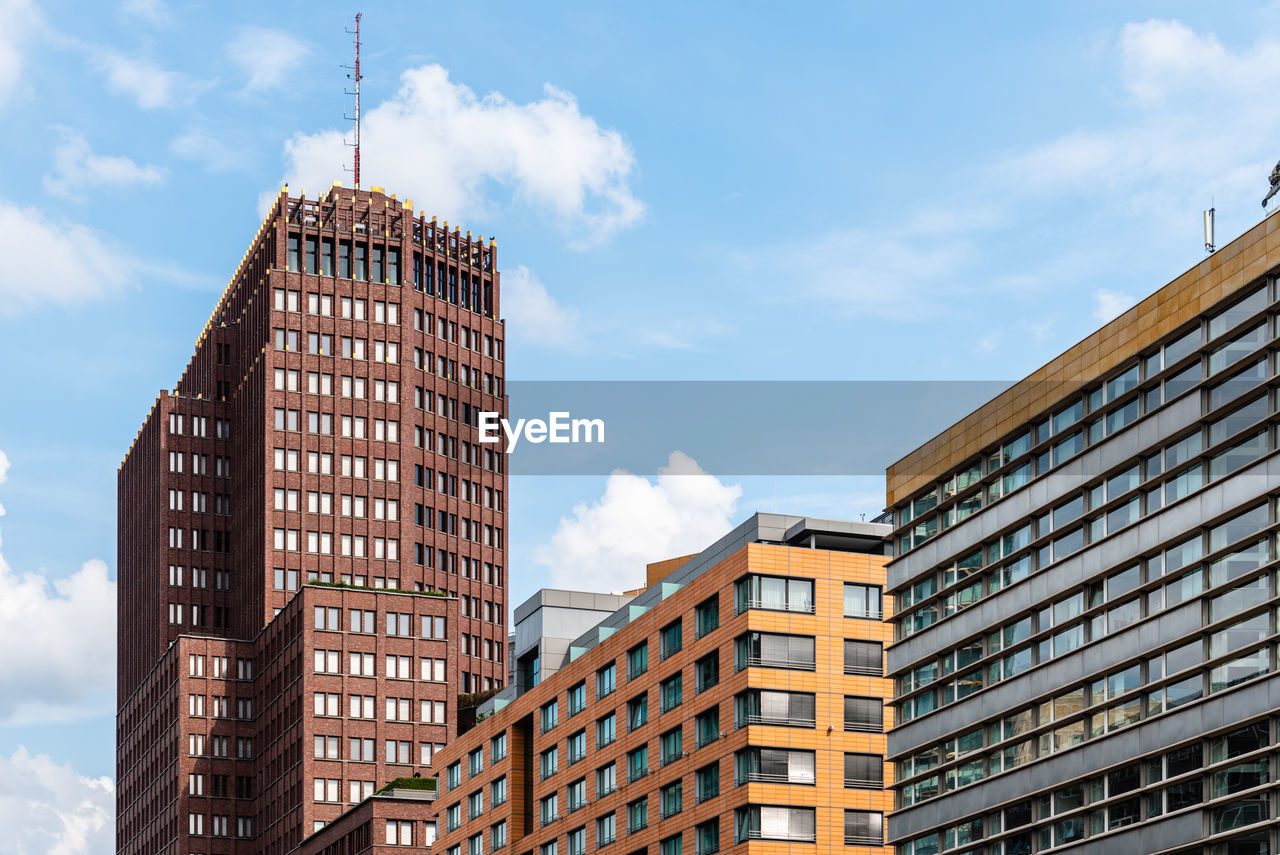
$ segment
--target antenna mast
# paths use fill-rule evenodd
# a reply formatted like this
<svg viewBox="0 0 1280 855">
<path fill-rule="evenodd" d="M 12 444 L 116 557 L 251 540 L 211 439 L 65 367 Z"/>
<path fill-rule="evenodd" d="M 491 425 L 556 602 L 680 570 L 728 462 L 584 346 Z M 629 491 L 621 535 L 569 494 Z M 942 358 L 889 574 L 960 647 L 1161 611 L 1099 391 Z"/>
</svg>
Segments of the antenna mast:
<svg viewBox="0 0 1280 855">
<path fill-rule="evenodd" d="M 349 29 L 345 31 L 354 34 L 355 55 L 354 66 L 343 66 L 354 71 L 347 76 L 354 81 L 354 91 L 346 91 L 346 94 L 354 96 L 354 115 L 344 117 L 354 122 L 354 142 L 350 144 L 354 147 L 353 168 L 349 171 L 353 172 L 355 190 L 360 188 L 360 132 L 361 128 L 360 109 L 360 82 L 362 78 L 360 70 L 360 22 L 362 13 L 357 12 L 355 16 L 355 31 Z"/>
</svg>

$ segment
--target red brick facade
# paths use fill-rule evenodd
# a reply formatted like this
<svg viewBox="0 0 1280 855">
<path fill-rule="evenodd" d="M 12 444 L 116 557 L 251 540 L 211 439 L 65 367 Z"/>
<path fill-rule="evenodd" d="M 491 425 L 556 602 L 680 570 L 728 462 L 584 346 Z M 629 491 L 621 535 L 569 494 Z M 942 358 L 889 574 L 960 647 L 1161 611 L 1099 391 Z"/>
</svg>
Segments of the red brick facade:
<svg viewBox="0 0 1280 855">
<path fill-rule="evenodd" d="M 286 852 L 353 801 L 350 784 L 376 789 L 397 776 L 428 772 L 420 746 L 448 743 L 458 694 L 501 686 L 506 680 L 506 473 L 502 455 L 476 442 L 479 411 L 506 411 L 496 247 L 415 215 L 411 204 L 381 192 L 333 189 L 318 201 L 280 194 L 200 336 L 193 358 L 172 392 L 162 392 L 119 470 L 118 852 Z M 386 762 L 386 741 L 412 744 L 408 762 Z M 314 715 L 316 693 L 340 698 L 336 715 Z M 337 758 L 316 758 L 315 737 L 337 737 Z M 317 630 L 313 608 L 334 609 L 340 626 Z M 374 759 L 354 760 L 352 739 L 372 740 Z M 306 587 L 308 579 L 341 587 Z M 437 616 L 448 630 L 436 639 Z"/>
</svg>

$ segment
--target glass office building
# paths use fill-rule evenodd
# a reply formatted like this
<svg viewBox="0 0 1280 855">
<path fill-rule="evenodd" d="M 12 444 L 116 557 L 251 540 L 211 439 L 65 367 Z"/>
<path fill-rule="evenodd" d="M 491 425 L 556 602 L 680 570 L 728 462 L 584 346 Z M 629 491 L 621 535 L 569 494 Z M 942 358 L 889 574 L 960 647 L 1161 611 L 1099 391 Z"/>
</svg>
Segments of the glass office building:
<svg viewBox="0 0 1280 855">
<path fill-rule="evenodd" d="M 899 723 L 889 736 L 889 754 L 896 764 L 896 809 L 887 822 L 888 838 L 902 855 L 1008 855 L 1058 850 L 1074 853 L 1270 853 L 1276 851 L 1276 753 L 1280 732 L 1280 676 L 1276 675 L 1277 525 L 1276 386 L 1280 218 L 1274 215 L 891 467 L 887 473 L 895 557 L 888 570 L 895 636 L 887 655 Z"/>
</svg>

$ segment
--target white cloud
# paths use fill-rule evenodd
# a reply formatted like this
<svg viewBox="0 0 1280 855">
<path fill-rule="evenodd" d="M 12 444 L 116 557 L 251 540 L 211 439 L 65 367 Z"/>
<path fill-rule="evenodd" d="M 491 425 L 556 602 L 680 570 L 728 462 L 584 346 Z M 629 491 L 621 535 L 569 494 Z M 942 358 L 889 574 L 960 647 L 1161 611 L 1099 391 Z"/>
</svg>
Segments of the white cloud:
<svg viewBox="0 0 1280 855">
<path fill-rule="evenodd" d="M 1124 313 L 1136 303 L 1135 298 L 1125 293 L 1104 289 L 1100 289 L 1094 292 L 1095 306 L 1093 316 L 1097 321 L 1104 324 L 1114 319 Z"/>
<path fill-rule="evenodd" d="M 79 305 L 88 300 L 101 298 L 120 289 L 133 280 L 135 266 L 129 257 L 111 245 L 98 233 L 82 225 L 52 222 L 39 209 L 19 207 L 0 199 L 0 256 L 7 260 L 4 275 L 0 277 L 0 316 L 11 315 L 46 304 Z"/>
<path fill-rule="evenodd" d="M 22 49 L 30 31 L 37 20 L 35 10 L 28 0 L 0 0 L 0 19 L 5 23 L 0 29 L 0 107 L 4 106 L 22 81 L 23 64 Z"/>
<path fill-rule="evenodd" d="M 89 778 L 77 774 L 69 764 L 57 764 L 47 755 L 32 755 L 21 745 L 10 758 L 0 758 L 0 828 L 5 828 L 3 852 L 13 855 L 110 855 L 114 852 L 115 785 L 109 777 Z"/>
<path fill-rule="evenodd" d="M 70 720 L 111 711 L 114 699 L 115 679 L 116 600 L 115 583 L 108 579 L 106 564 L 94 558 L 66 578 L 51 580 L 42 572 L 16 574 L 0 554 L 0 725 Z M 7 477 L 8 459 L 0 452 L 0 476 Z"/>
<path fill-rule="evenodd" d="M 245 151 L 241 148 L 236 148 L 205 131 L 196 129 L 188 129 L 171 141 L 169 148 L 174 155 L 181 158 L 198 162 L 211 172 L 220 172 L 229 171 L 243 166 L 245 162 Z"/>
<path fill-rule="evenodd" d="M 165 180 L 165 170 L 155 166 L 141 166 L 128 157 L 95 154 L 84 136 L 65 127 L 62 131 L 62 141 L 54 152 L 52 172 L 44 177 L 43 183 L 48 192 L 69 199 L 74 198 L 87 188 L 97 186 L 153 186 Z"/>
<path fill-rule="evenodd" d="M 541 281 L 524 264 L 502 273 L 502 314 L 506 319 L 513 336 L 535 344 L 577 350 L 583 345 L 578 326 L 579 315 L 576 309 L 562 305 L 551 296 Z"/>
<path fill-rule="evenodd" d="M 247 77 L 246 91 L 260 91 L 277 88 L 288 82 L 288 78 L 311 51 L 308 45 L 285 31 L 254 26 L 245 26 L 240 28 L 235 39 L 227 46 L 228 55 Z"/>
<path fill-rule="evenodd" d="M 94 48 L 91 52 L 91 62 L 96 69 L 106 75 L 106 85 L 111 92 L 133 98 L 140 109 L 151 109 L 170 106 L 193 96 L 196 88 L 181 73 L 165 70 L 149 60 L 127 56 L 106 49 Z"/>
<path fill-rule="evenodd" d="M 634 153 L 618 131 L 601 128 L 594 118 L 582 114 L 574 95 L 547 84 L 542 99 L 518 105 L 497 92 L 479 97 L 467 86 L 450 81 L 447 70 L 435 64 L 404 71 L 400 89 L 392 98 L 364 112 L 362 128 L 362 184 L 386 186 L 389 191 L 416 200 L 422 209 L 454 221 L 480 216 L 497 204 L 491 194 L 496 185 L 505 189 L 514 200 L 554 219 L 571 237 L 571 245 L 580 247 L 601 241 L 642 221 L 645 209 L 628 186 L 635 163 Z M 325 189 L 341 175 L 350 155 L 340 131 L 296 135 L 285 144 L 286 180 L 291 187 Z"/>
<path fill-rule="evenodd" d="M 1003 153 L 984 165 L 930 174 L 928 201 L 907 207 L 888 224 L 853 225 L 750 255 L 743 270 L 763 272 L 760 301 L 795 299 L 796 290 L 833 311 L 905 322 L 981 323 L 985 306 L 998 299 L 1006 312 L 1024 302 L 1070 292 L 1074 319 L 1110 316 L 1126 303 L 1118 271 L 1149 273 L 1151 291 L 1199 259 L 1199 212 L 1216 199 L 1220 235 L 1255 224 L 1280 130 L 1280 41 L 1266 34 L 1244 44 L 1231 44 L 1175 21 L 1147 21 L 1123 26 L 1090 61 L 1103 65 L 1115 85 L 1096 94 L 1099 100 L 1120 92 L 1121 106 L 1106 118 Z M 1099 287 L 1108 293 L 1101 302 L 1093 293 Z M 1135 261 L 1133 246 L 1148 248 Z M 779 277 L 796 286 L 778 288 Z M 1078 322 L 1064 332 L 1083 331 Z"/>
<path fill-rule="evenodd" d="M 1001 337 L 1001 330 L 995 330 L 979 338 L 974 347 L 975 352 L 979 354 L 989 354 L 993 352 L 999 344 Z"/>
<path fill-rule="evenodd" d="M 619 470 L 609 475 L 603 496 L 593 503 L 575 505 L 571 517 L 562 517 L 549 542 L 535 551 L 535 562 L 548 568 L 552 586 L 571 589 L 604 591 L 628 589 L 644 585 L 644 564 L 701 551 L 733 527 L 742 486 L 725 484 L 702 470 L 694 460 L 678 450 L 670 455 L 667 466 L 659 468 L 656 481 Z"/>
<path fill-rule="evenodd" d="M 155 26 L 164 26 L 170 22 L 170 13 L 163 0 L 124 0 L 120 6 L 120 11 L 125 15 L 142 19 Z"/>
</svg>

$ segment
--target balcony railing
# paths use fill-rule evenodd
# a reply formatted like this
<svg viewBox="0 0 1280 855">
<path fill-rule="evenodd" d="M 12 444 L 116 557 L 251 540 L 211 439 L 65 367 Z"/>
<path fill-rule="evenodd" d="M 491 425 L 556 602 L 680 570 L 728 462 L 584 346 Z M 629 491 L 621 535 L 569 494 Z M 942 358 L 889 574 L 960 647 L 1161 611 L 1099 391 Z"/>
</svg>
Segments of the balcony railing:
<svg viewBox="0 0 1280 855">
<path fill-rule="evenodd" d="M 883 835 L 878 836 L 867 834 L 845 834 L 844 839 L 845 845 L 878 846 L 883 846 Z"/>
<path fill-rule="evenodd" d="M 880 790 L 884 788 L 883 779 L 857 778 L 845 776 L 843 785 L 847 788 L 868 789 L 873 789 Z"/>
<path fill-rule="evenodd" d="M 757 771 L 752 771 L 738 776 L 737 784 L 752 783 L 799 784 L 815 784 L 815 778 L 793 778 L 787 774 L 769 773 Z"/>
<path fill-rule="evenodd" d="M 752 725 L 765 725 L 812 728 L 816 726 L 816 720 L 812 718 L 797 718 L 778 716 L 769 716 L 758 714 L 750 714 L 739 717 L 737 727 Z"/>
<path fill-rule="evenodd" d="M 750 829 L 743 835 L 740 831 L 737 836 L 737 842 L 741 843 L 746 840 L 776 840 L 792 842 L 816 842 L 816 832 L 782 832 L 772 833 L 766 838 L 760 830 Z"/>
<path fill-rule="evenodd" d="M 735 605 L 735 616 L 749 610 L 759 609 L 809 614 L 815 614 L 815 603 L 796 602 L 773 600 L 747 599 L 739 599 Z"/>
<path fill-rule="evenodd" d="M 884 729 L 883 721 L 877 722 L 873 722 L 851 721 L 846 719 L 844 723 L 844 731 L 849 732 L 882 733 Z"/>
<path fill-rule="evenodd" d="M 878 665 L 869 665 L 845 664 L 843 670 L 844 674 L 849 675 L 856 675 L 873 676 L 878 677 L 883 676 L 883 667 Z"/>
<path fill-rule="evenodd" d="M 802 660 L 786 658 L 778 658 L 758 656 L 749 656 L 739 660 L 739 669 L 746 667 L 759 667 L 782 668 L 795 670 L 816 671 L 816 662 L 812 660 Z"/>
</svg>

